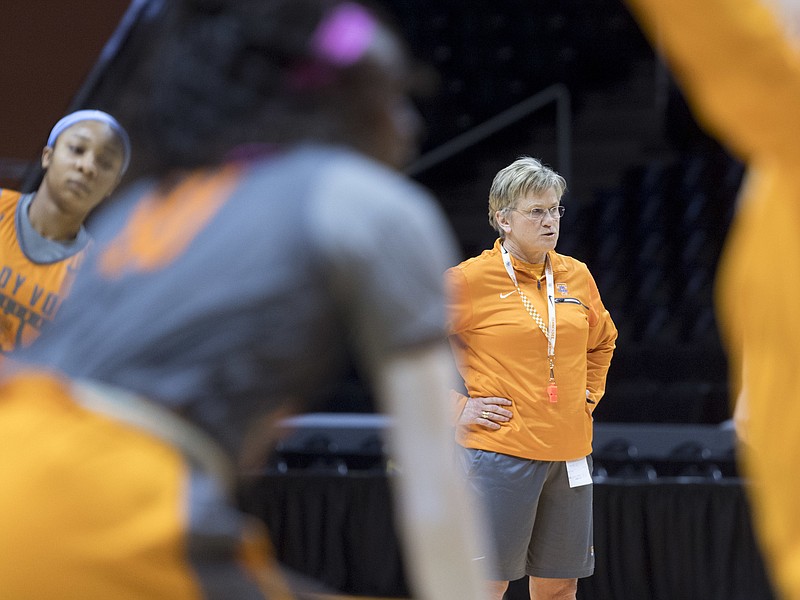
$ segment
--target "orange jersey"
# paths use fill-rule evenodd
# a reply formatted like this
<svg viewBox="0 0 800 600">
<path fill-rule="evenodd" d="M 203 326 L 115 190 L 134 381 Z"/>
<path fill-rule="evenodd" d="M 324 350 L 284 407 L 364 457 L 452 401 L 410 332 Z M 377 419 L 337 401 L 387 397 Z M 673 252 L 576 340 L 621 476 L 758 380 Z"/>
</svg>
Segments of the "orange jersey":
<svg viewBox="0 0 800 600">
<path fill-rule="evenodd" d="M 552 404 L 548 397 L 549 372 L 547 354 L 547 338 L 525 308 L 503 264 L 499 240 L 493 248 L 448 270 L 445 277 L 450 291 L 451 343 L 470 397 L 500 397 L 512 400 L 513 418 L 496 432 L 476 425 L 458 429 L 457 440 L 464 446 L 536 460 L 558 461 L 575 459 L 591 454 L 592 428 L 592 411 L 604 393 L 606 377 L 618 332 L 600 298 L 595 282 L 584 263 L 550 251 L 554 275 L 556 311 L 555 379 L 558 387 L 558 401 Z M 543 266 L 524 263 L 511 258 L 520 288 L 546 322 L 548 313 Z"/>
<path fill-rule="evenodd" d="M 83 256 L 83 250 L 64 260 L 50 263 L 38 263 L 31 260 L 20 247 L 17 222 L 17 207 L 21 197 L 19 192 L 2 189 L 0 193 L 0 351 L 7 352 L 21 345 L 28 345 L 37 337 L 42 326 L 54 317 L 69 287 L 73 272 L 77 269 Z"/>
</svg>

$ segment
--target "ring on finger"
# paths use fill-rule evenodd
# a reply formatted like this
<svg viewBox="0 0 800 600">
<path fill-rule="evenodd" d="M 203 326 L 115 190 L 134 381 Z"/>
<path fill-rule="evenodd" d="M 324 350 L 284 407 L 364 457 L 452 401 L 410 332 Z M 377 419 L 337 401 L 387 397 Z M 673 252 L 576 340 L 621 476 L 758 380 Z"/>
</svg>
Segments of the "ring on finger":
<svg viewBox="0 0 800 600">
<path fill-rule="evenodd" d="M 490 414 L 488 411 L 484 410 L 481 413 L 482 418 L 487 419 L 489 418 Z"/>
</svg>

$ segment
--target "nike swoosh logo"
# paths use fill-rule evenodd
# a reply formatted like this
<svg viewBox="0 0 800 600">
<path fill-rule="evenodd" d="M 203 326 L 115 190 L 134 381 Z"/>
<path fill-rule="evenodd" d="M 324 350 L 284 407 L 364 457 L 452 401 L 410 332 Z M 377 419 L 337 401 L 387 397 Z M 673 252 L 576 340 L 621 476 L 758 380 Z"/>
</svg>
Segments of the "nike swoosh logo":
<svg viewBox="0 0 800 600">
<path fill-rule="evenodd" d="M 512 290 L 511 292 L 503 293 L 501 293 L 499 294 L 501 299 L 505 299 L 506 298 L 515 292 L 517 290 Z"/>
</svg>

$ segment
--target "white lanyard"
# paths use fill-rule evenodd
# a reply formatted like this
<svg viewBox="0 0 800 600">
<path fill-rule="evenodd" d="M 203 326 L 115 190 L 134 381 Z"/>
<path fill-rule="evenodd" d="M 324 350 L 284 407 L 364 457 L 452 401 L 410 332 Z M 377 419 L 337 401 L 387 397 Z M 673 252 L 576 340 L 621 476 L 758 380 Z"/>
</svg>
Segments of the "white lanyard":
<svg viewBox="0 0 800 600">
<path fill-rule="evenodd" d="M 554 370 L 556 335 L 556 313 L 554 297 L 554 279 L 553 270 L 549 254 L 545 254 L 545 271 L 547 302 L 548 323 L 547 327 L 538 312 L 520 288 L 514 271 L 510 255 L 501 243 L 501 254 L 505 268 L 526 310 L 537 324 L 545 336 L 548 342 L 547 353 L 550 376 L 550 384 L 548 388 L 548 394 L 551 402 L 557 402 L 557 389 L 555 383 Z"/>
</svg>

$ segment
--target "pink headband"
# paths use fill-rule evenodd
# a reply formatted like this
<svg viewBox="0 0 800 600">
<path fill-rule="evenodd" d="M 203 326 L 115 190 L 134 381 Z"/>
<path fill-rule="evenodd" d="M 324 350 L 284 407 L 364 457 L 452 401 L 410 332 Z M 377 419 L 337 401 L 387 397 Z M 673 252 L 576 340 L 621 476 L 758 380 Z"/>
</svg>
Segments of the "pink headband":
<svg viewBox="0 0 800 600">
<path fill-rule="evenodd" d="M 363 56 L 373 39 L 377 26 L 375 18 L 361 5 L 351 2 L 344 2 L 331 10 L 321 22 L 314 33 L 311 43 L 311 49 L 314 55 L 335 66 L 344 67 L 354 64 Z"/>
<path fill-rule="evenodd" d="M 322 19 L 312 36 L 309 47 L 313 59 L 295 64 L 288 74 L 288 85 L 294 92 L 306 92 L 316 90 L 331 83 L 335 78 L 336 69 L 348 67 L 359 61 L 372 43 L 378 24 L 373 15 L 360 5 L 353 2 L 345 2 L 336 6 Z"/>
</svg>

